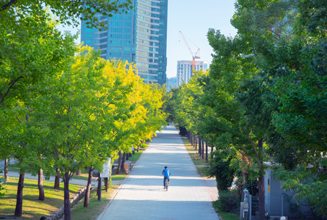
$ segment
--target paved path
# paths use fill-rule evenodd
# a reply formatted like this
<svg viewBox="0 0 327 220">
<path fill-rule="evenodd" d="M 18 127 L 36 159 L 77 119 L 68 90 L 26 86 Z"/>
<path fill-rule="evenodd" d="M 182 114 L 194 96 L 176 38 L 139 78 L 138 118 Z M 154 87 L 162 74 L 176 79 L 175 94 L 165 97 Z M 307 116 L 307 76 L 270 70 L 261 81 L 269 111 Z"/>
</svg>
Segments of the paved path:
<svg viewBox="0 0 327 220">
<path fill-rule="evenodd" d="M 70 184 L 75 185 L 80 185 L 85 186 L 87 185 L 87 181 L 85 180 L 75 179 L 71 179 L 70 182 Z M 12 177 L 19 177 L 19 173 L 17 172 L 12 171 L 8 171 L 9 178 Z M 32 174 L 26 173 L 25 176 L 26 179 L 33 179 L 37 180 L 38 178 L 38 176 L 32 176 Z M 120 180 L 116 180 L 112 181 L 113 186 L 114 185 L 118 185 L 121 184 L 122 181 Z M 97 180 L 92 180 L 91 186 L 97 186 L 98 184 Z M 44 181 L 49 181 L 54 182 L 55 178 L 54 176 L 50 176 L 50 179 L 48 180 L 44 179 Z M 61 180 L 62 182 L 62 179 Z"/>
<path fill-rule="evenodd" d="M 111 203 L 107 210 L 99 217 L 99 220 L 109 220 L 118 219 L 123 220 L 127 219 L 140 220 L 200 220 L 198 219 L 219 220 L 211 204 L 212 199 L 208 191 L 204 181 L 199 175 L 185 148 L 177 130 L 172 126 L 168 126 L 162 133 L 158 133 L 158 137 L 155 137 L 145 152 L 141 156 L 135 165 L 129 177 L 125 179 L 115 198 Z M 163 179 L 161 172 L 166 164 L 172 174 L 168 192 L 163 189 Z"/>
</svg>

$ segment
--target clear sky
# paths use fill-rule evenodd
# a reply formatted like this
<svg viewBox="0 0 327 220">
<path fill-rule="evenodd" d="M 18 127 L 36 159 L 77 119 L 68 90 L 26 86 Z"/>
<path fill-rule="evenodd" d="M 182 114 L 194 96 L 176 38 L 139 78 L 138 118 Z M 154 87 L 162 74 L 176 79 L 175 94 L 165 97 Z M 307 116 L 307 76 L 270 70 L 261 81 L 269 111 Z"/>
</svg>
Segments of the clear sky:
<svg viewBox="0 0 327 220">
<path fill-rule="evenodd" d="M 200 50 L 200 56 L 202 61 L 207 61 L 211 62 L 212 58 L 211 57 L 212 50 L 209 44 L 206 36 L 209 28 L 212 28 L 220 30 L 222 34 L 235 36 L 236 32 L 235 28 L 229 23 L 234 13 L 234 0 L 204 0 L 200 1 L 196 0 L 168 0 L 168 28 L 167 51 L 167 57 L 168 61 L 167 68 L 167 77 L 175 77 L 177 69 L 177 60 L 192 60 L 192 57 L 179 32 L 180 30 L 186 38 L 186 39 L 194 54 L 199 46 Z"/>
<path fill-rule="evenodd" d="M 207 61 L 210 63 L 212 59 L 211 56 L 212 50 L 207 40 L 206 34 L 207 34 L 209 28 L 212 28 L 220 30 L 222 34 L 235 36 L 236 31 L 229 22 L 234 13 L 234 0 L 168 0 L 168 25 L 167 48 L 167 77 L 175 77 L 177 69 L 177 60 L 191 60 L 192 57 L 179 32 L 181 30 L 194 54 L 197 50 L 197 45 L 200 49 L 200 56 L 202 61 Z M 73 33 L 77 32 L 79 28 L 65 27 L 59 27 L 60 30 L 69 30 Z M 78 43 L 81 41 L 78 38 Z"/>
</svg>

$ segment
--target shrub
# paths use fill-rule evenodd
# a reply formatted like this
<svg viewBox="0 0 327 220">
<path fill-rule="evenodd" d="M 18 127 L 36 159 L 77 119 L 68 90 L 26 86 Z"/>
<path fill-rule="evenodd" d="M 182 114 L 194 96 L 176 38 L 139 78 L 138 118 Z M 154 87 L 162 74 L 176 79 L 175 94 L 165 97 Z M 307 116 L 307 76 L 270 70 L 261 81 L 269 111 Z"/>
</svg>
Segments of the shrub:
<svg viewBox="0 0 327 220">
<path fill-rule="evenodd" d="M 237 211 L 239 207 L 240 201 L 239 194 L 238 196 L 237 190 L 233 189 L 229 191 L 229 190 L 219 192 L 219 197 L 217 202 L 217 206 L 221 211 L 226 212 L 235 212 Z"/>
<path fill-rule="evenodd" d="M 234 178 L 235 170 L 231 165 L 231 161 L 230 154 L 228 151 L 215 151 L 214 153 L 215 157 L 210 161 L 210 168 L 208 171 L 208 175 L 212 177 L 216 177 L 218 191 L 221 192 L 228 190 L 229 187 L 231 187 Z"/>
</svg>

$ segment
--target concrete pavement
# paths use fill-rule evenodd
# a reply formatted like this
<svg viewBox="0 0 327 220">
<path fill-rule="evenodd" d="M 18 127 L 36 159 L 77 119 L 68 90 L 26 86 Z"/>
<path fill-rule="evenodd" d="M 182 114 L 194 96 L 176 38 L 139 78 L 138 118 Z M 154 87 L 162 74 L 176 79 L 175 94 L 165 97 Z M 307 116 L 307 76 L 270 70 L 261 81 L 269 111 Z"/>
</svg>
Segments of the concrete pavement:
<svg viewBox="0 0 327 220">
<path fill-rule="evenodd" d="M 71 179 L 70 182 L 70 184 L 75 185 L 80 185 L 85 186 L 87 185 L 87 181 L 85 180 L 75 179 Z M 17 172 L 12 171 L 8 171 L 9 178 L 12 177 L 19 177 L 19 173 Z M 26 173 L 25 175 L 25 179 L 33 179 L 37 180 L 38 178 L 38 176 L 33 176 L 29 173 Z M 114 185 L 117 185 L 121 184 L 122 180 L 114 180 L 116 181 L 112 181 L 113 186 Z M 97 186 L 98 184 L 97 180 L 92 180 L 91 186 Z M 50 179 L 48 180 L 44 179 L 44 181 L 49 181 L 54 182 L 55 178 L 54 176 L 50 176 Z"/>
<path fill-rule="evenodd" d="M 171 125 L 158 134 L 149 145 L 145 152 L 143 152 L 139 160 L 138 160 L 128 178 L 124 180 L 116 196 L 108 208 L 99 218 L 99 220 L 125 219 L 142 220 L 180 220 L 184 219 L 191 220 L 207 219 L 218 220 L 218 217 L 213 208 L 211 202 L 213 199 L 208 190 L 212 186 L 213 182 L 206 184 L 204 179 L 200 177 L 176 129 Z M 169 187 L 169 191 L 163 190 L 163 178 L 161 173 L 165 165 L 167 165 L 172 175 Z"/>
</svg>

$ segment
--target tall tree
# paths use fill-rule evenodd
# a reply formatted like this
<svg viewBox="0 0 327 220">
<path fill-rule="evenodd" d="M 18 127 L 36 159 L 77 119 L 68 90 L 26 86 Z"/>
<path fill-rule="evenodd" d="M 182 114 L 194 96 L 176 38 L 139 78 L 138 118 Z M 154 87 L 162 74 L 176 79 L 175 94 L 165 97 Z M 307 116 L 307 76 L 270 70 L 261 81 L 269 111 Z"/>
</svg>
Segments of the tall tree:
<svg viewBox="0 0 327 220">
<path fill-rule="evenodd" d="M 0 22 L 0 28 L 3 34 L 0 37 L 1 44 L 0 48 L 1 52 L 0 59 L 0 75 L 1 79 L 0 86 L 0 125 L 2 131 L 0 135 L 1 144 L 0 147 L 0 155 L 5 159 L 9 157 L 14 158 L 18 161 L 21 169 L 21 176 L 25 170 L 37 173 L 39 169 L 31 170 L 29 164 L 39 164 L 42 162 L 37 160 L 39 156 L 34 146 L 38 143 L 38 137 L 44 130 L 35 130 L 32 124 L 34 119 L 31 113 L 34 111 L 32 99 L 36 97 L 43 92 L 47 85 L 48 80 L 57 72 L 61 71 L 65 68 L 67 57 L 73 56 L 75 49 L 73 37 L 61 35 L 55 28 L 48 15 L 42 8 L 39 8 L 37 16 L 28 13 L 24 15 L 19 23 L 21 29 L 17 30 Z M 22 210 L 22 201 L 23 177 L 18 186 L 18 191 L 21 195 L 17 201 L 16 216 L 21 216 Z M 38 100 L 36 105 L 42 105 L 42 100 Z"/>
</svg>

